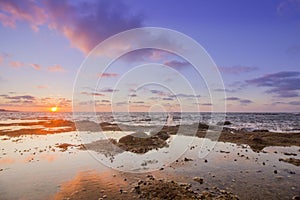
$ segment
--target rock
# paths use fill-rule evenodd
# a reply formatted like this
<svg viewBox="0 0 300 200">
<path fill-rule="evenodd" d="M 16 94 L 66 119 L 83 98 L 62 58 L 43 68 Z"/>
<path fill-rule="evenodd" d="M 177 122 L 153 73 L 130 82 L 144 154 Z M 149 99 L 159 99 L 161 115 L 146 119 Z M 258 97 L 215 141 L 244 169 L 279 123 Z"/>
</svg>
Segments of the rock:
<svg viewBox="0 0 300 200">
<path fill-rule="evenodd" d="M 300 159 L 293 158 L 289 158 L 283 159 L 284 158 L 279 158 L 279 162 L 280 161 L 286 162 L 292 164 L 296 166 L 300 166 Z"/>
<path fill-rule="evenodd" d="M 222 122 L 218 122 L 217 125 L 229 125 L 233 124 L 229 121 L 226 121 Z"/>
<path fill-rule="evenodd" d="M 198 129 L 203 130 L 205 130 L 209 128 L 209 126 L 208 125 L 203 123 L 199 123 L 198 125 Z"/>
<path fill-rule="evenodd" d="M 292 200 L 300 200 L 300 195 L 296 195 L 292 197 Z"/>
<path fill-rule="evenodd" d="M 204 179 L 200 177 L 194 177 L 193 180 L 201 184 L 203 184 Z"/>
<path fill-rule="evenodd" d="M 257 129 L 255 130 L 251 131 L 253 132 L 269 132 L 269 130 L 265 129 Z"/>
<path fill-rule="evenodd" d="M 297 154 L 296 153 L 292 153 L 284 152 L 284 155 L 291 156 L 297 156 Z"/>
<path fill-rule="evenodd" d="M 263 141 L 261 137 L 256 135 L 251 135 L 249 138 L 249 140 L 251 140 L 255 142 L 261 143 Z"/>
<path fill-rule="evenodd" d="M 192 159 L 190 159 L 185 157 L 184 160 L 185 162 L 192 161 L 194 160 Z"/>
<path fill-rule="evenodd" d="M 278 173 L 277 170 L 274 170 L 274 174 L 277 174 Z"/>
</svg>

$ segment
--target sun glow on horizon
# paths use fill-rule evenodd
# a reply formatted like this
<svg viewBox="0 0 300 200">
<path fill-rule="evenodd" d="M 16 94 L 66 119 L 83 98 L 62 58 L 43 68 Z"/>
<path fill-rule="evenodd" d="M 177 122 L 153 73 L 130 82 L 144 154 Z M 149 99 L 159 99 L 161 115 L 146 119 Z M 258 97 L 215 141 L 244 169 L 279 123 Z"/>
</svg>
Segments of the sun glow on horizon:
<svg viewBox="0 0 300 200">
<path fill-rule="evenodd" d="M 51 112 L 56 112 L 58 109 L 58 107 L 53 107 L 49 110 L 51 110 Z"/>
</svg>

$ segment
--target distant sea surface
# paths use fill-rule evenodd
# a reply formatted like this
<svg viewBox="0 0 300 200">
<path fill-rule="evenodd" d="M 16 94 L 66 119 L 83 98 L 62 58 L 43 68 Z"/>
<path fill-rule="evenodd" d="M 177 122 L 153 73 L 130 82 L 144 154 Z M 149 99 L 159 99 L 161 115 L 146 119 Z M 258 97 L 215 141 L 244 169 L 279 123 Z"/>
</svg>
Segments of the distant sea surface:
<svg viewBox="0 0 300 200">
<path fill-rule="evenodd" d="M 265 129 L 275 132 L 300 132 L 300 113 L 228 113 L 224 114 L 218 113 L 210 114 L 212 113 L 193 113 L 185 112 L 183 113 L 171 113 L 173 120 L 173 125 L 184 124 L 191 124 L 199 122 L 209 124 L 215 124 L 221 121 L 228 121 L 232 123 L 225 126 L 230 128 L 250 130 Z M 6 123 L 10 121 L 13 122 L 14 120 L 43 119 L 53 118 L 58 119 L 73 120 L 71 121 L 87 120 L 97 122 L 105 122 L 126 124 L 139 126 L 141 125 L 145 126 L 154 125 L 161 125 L 165 124 L 169 113 L 149 113 L 135 112 L 127 113 L 123 112 L 113 113 L 91 113 L 87 112 L 77 113 L 65 113 L 59 112 L 55 113 L 45 112 L 0 112 L 0 123 Z"/>
</svg>

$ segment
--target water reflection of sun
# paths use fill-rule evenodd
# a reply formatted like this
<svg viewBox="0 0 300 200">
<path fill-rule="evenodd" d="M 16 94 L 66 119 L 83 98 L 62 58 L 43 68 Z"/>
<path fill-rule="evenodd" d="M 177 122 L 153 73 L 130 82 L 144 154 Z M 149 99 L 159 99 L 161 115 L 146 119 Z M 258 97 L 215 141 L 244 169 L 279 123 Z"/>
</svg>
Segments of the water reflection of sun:
<svg viewBox="0 0 300 200">
<path fill-rule="evenodd" d="M 51 110 L 51 112 L 56 112 L 58 109 L 58 107 L 53 107 L 49 110 Z"/>
</svg>

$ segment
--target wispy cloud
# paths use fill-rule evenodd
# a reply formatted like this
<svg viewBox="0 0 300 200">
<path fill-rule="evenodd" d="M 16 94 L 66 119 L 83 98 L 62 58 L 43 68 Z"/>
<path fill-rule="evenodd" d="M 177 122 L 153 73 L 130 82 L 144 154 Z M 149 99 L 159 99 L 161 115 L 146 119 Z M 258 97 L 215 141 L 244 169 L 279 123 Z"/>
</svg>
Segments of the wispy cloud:
<svg viewBox="0 0 300 200">
<path fill-rule="evenodd" d="M 174 99 L 170 97 L 166 97 L 161 100 L 167 101 L 171 101 L 174 100 Z"/>
<path fill-rule="evenodd" d="M 50 66 L 46 69 L 50 72 L 62 72 L 66 70 L 60 65 L 56 64 L 52 66 Z"/>
<path fill-rule="evenodd" d="M 110 93 L 114 92 L 118 92 L 120 90 L 108 88 L 103 88 L 105 89 L 100 89 L 99 92 Z"/>
<path fill-rule="evenodd" d="M 39 85 L 35 87 L 39 89 L 45 89 L 49 87 L 45 85 Z"/>
<path fill-rule="evenodd" d="M 29 64 L 33 69 L 37 70 L 41 70 L 43 68 L 39 65 L 34 63 L 30 64 Z"/>
<path fill-rule="evenodd" d="M 253 101 L 248 99 L 242 99 L 238 97 L 228 97 L 224 99 L 227 101 L 234 101 L 238 102 L 242 105 L 247 105 L 253 103 Z"/>
<path fill-rule="evenodd" d="M 280 1 L 282 2 L 278 4 L 277 9 L 277 13 L 280 15 L 293 15 L 299 13 L 300 13 L 300 0 L 282 0 L 284 1 Z"/>
<path fill-rule="evenodd" d="M 170 60 L 172 61 L 168 61 L 163 64 L 166 65 L 170 67 L 177 68 L 185 67 L 190 65 L 190 63 L 186 61 Z"/>
<path fill-rule="evenodd" d="M 81 94 L 91 96 L 106 96 L 104 94 L 96 92 L 81 92 Z"/>
<path fill-rule="evenodd" d="M 0 20 L 3 25 L 8 27 L 15 28 L 17 24 L 18 21 L 22 22 L 26 22 L 30 24 L 30 26 L 34 31 L 38 31 L 38 27 L 46 22 L 47 18 L 45 11 L 42 7 L 38 6 L 38 4 L 34 1 L 27 0 L 23 1 L 13 0 L 1 0 L 0 3 L 0 11 L 2 11 L 0 14 Z"/>
<path fill-rule="evenodd" d="M 170 95 L 171 98 L 198 98 L 202 96 L 200 95 L 186 94 L 180 93 L 175 95 Z"/>
<path fill-rule="evenodd" d="M 145 61 L 157 61 L 167 55 L 168 54 L 164 51 L 158 49 L 144 48 L 146 49 L 141 49 L 132 51 L 128 53 L 121 57 L 121 59 L 123 59 L 128 62 L 135 62 L 140 61 L 138 62 Z"/>
<path fill-rule="evenodd" d="M 300 106 L 300 101 L 294 101 L 286 102 L 276 101 L 278 102 L 273 102 L 272 105 L 282 104 L 296 106 Z"/>
<path fill-rule="evenodd" d="M 269 94 L 275 94 L 275 97 L 289 98 L 290 97 L 297 97 L 299 96 L 300 84 L 300 72 L 294 71 L 284 71 L 276 73 L 270 74 L 269 74 L 262 76 L 258 78 L 247 80 L 246 81 L 247 84 L 252 85 L 259 87 L 260 87 L 271 88 L 265 91 L 265 92 Z"/>
<path fill-rule="evenodd" d="M 207 106 L 212 106 L 212 104 L 210 103 L 203 103 L 200 105 Z"/>
<path fill-rule="evenodd" d="M 25 66 L 25 64 L 21 62 L 17 61 L 10 61 L 9 64 L 9 66 L 15 68 L 19 68 L 23 66 Z"/>
<path fill-rule="evenodd" d="M 219 70 L 224 73 L 233 74 L 237 75 L 238 74 L 250 72 L 254 71 L 258 69 L 257 67 L 241 66 L 233 66 L 229 67 L 219 67 Z"/>
<path fill-rule="evenodd" d="M 116 77 L 119 75 L 116 73 L 103 73 L 99 74 L 99 77 L 104 78 L 112 77 Z"/>
<path fill-rule="evenodd" d="M 33 100 L 36 98 L 34 96 L 28 95 L 13 96 L 8 96 L 8 95 L 3 98 L 7 99 L 22 100 Z"/>
<path fill-rule="evenodd" d="M 232 89 L 226 89 L 216 88 L 218 89 L 214 89 L 214 91 L 219 92 L 224 92 L 233 93 L 238 92 L 236 90 Z"/>
<path fill-rule="evenodd" d="M 167 96 L 170 94 L 161 90 L 153 89 L 148 90 L 153 94 L 155 94 L 159 96 Z"/>
</svg>

